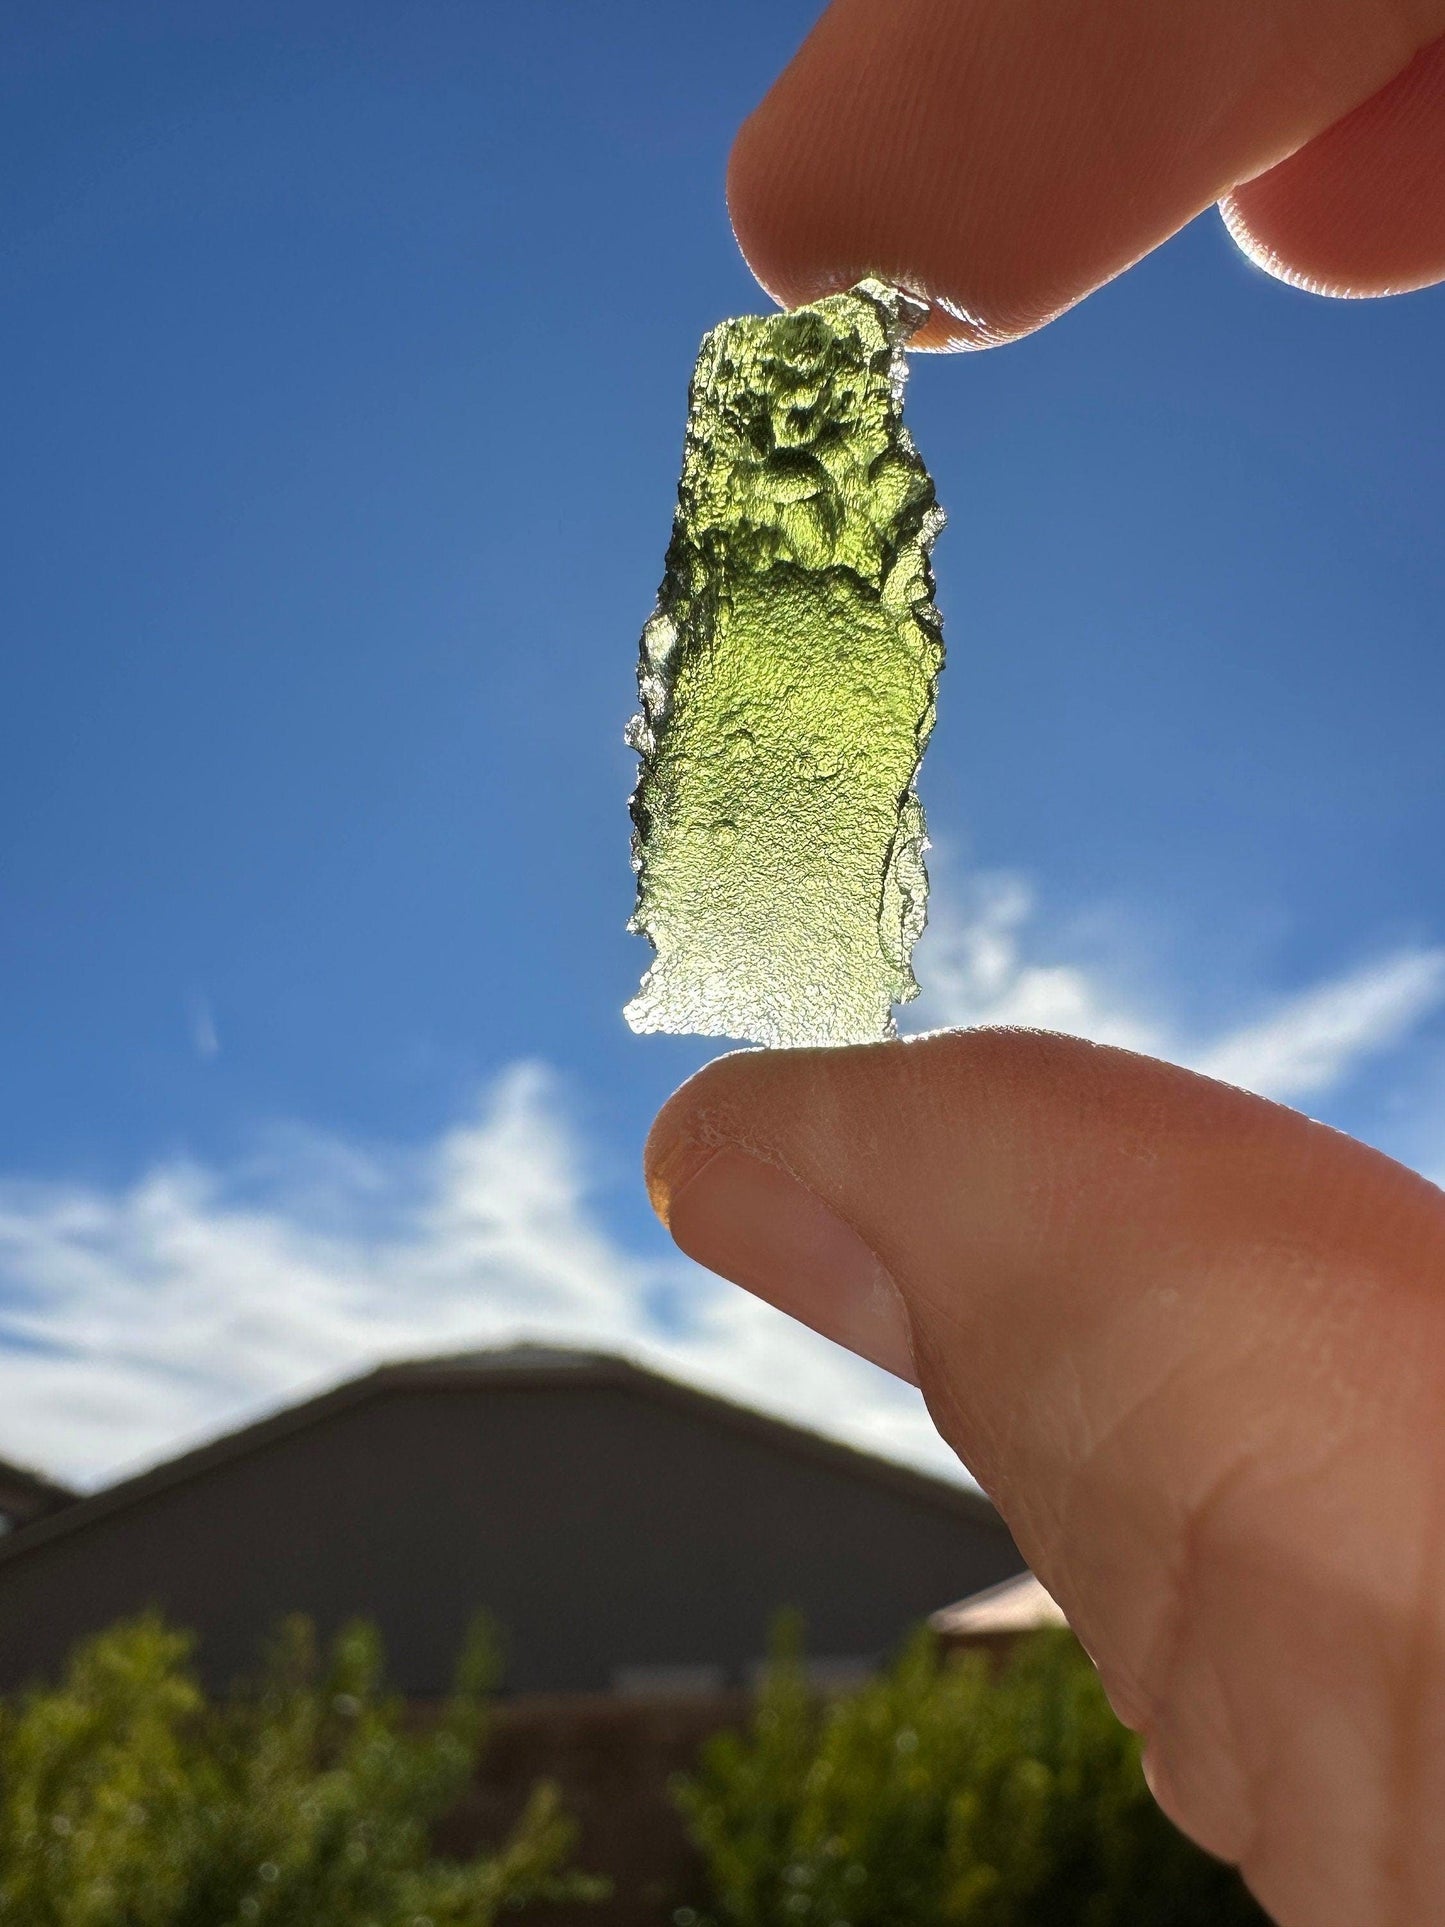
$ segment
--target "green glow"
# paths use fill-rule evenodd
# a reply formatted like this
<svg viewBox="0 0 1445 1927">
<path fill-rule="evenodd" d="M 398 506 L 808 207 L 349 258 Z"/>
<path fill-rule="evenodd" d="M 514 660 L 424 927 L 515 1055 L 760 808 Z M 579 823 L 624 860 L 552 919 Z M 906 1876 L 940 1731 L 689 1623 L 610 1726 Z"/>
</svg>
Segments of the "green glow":
<svg viewBox="0 0 1445 1927">
<path fill-rule="evenodd" d="M 925 921 L 924 821 L 913 784 L 932 721 L 943 647 L 927 553 L 942 522 L 932 483 L 902 423 L 903 341 L 920 312 L 907 296 L 871 281 L 791 313 L 728 320 L 704 338 L 692 383 L 678 505 L 656 610 L 643 633 L 639 680 L 642 708 L 628 735 L 643 761 L 632 808 L 638 892 L 631 928 L 648 936 L 658 954 L 625 1016 L 636 1031 L 694 1032 L 782 1045 L 858 1042 L 892 1034 L 892 1006 L 918 994 L 909 956 Z"/>
</svg>

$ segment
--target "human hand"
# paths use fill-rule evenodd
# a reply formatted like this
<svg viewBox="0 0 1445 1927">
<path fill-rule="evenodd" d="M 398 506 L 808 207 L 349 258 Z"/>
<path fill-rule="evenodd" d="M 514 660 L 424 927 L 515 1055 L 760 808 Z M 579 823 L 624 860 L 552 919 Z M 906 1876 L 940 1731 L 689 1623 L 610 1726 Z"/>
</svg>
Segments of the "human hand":
<svg viewBox="0 0 1445 1927">
<path fill-rule="evenodd" d="M 1151 1783 L 1166 1812 L 1202 1845 L 1235 1864 L 1282 1927 L 1424 1927 L 1445 1917 L 1445 1195 L 1387 1158 L 1285 1108 L 1146 1057 L 1036 1032 L 973 1031 L 852 1049 L 737 1054 L 710 1065 L 666 1104 L 648 1144 L 652 1199 L 684 1252 L 921 1387 L 938 1428 L 996 1501 L 1026 1558 L 1066 1611 L 1121 1717 L 1144 1734 Z"/>
<path fill-rule="evenodd" d="M 1423 1927 L 1445 1916 L 1445 1195 L 1388 1159 L 1284 1108 L 1148 1059 L 1063 1038 L 993 1030 L 850 1050 L 741 1054 L 710 1066 L 668 1102 L 647 1147 L 653 1202 L 686 1253 L 922 1388 L 939 1428 L 991 1495 L 1094 1658 L 1120 1716 L 1144 1733 L 1151 1780 L 1165 1810 L 1203 1845 L 1235 1863 L 1282 1927 Z M 1272 272 L 1328 293 L 1384 293 L 1445 278 L 1445 41 L 1445 0 L 880 0 L 838 0 L 737 141 L 728 190 L 740 242 L 764 285 L 790 303 L 877 272 L 933 298 L 925 346 L 979 346 L 1013 337 L 1056 315 L 1222 196 L 1230 232 Z"/>
<path fill-rule="evenodd" d="M 976 346 L 1017 336 L 1055 316 L 1220 199 L 1230 231 L 1251 256 L 1277 275 L 1325 293 L 1378 294 L 1425 286 L 1445 273 L 1445 0 L 834 0 L 795 59 L 741 131 L 729 166 L 729 203 L 742 250 L 765 287 L 791 305 L 877 273 L 934 299 L 936 312 L 913 346 Z"/>
</svg>

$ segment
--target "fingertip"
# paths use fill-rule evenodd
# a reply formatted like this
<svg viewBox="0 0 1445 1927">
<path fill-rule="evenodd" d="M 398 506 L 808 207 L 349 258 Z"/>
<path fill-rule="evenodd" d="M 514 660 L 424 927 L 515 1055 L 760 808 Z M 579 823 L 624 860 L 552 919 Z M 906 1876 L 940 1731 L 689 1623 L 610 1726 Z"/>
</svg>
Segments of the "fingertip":
<svg viewBox="0 0 1445 1927">
<path fill-rule="evenodd" d="M 715 1150 L 680 1133 L 670 1137 L 655 1150 L 650 1135 L 644 1161 L 645 1182 L 651 1207 L 666 1229 L 673 1230 L 673 1202 L 712 1158 Z"/>
<path fill-rule="evenodd" d="M 1218 202 L 1218 210 L 1228 236 L 1250 264 L 1284 285 L 1301 288 L 1311 292 L 1326 292 L 1325 288 L 1309 288 L 1292 264 L 1263 236 L 1255 232 L 1236 193 L 1232 193 Z"/>
<path fill-rule="evenodd" d="M 1357 0 L 1212 0 L 1208 6 L 1162 11 L 1145 0 L 1055 9 L 1044 32 L 1036 10 L 1004 0 L 835 0 L 738 135 L 727 174 L 730 214 L 741 250 L 765 290 L 791 307 L 875 275 L 928 300 L 933 313 L 912 346 L 948 350 L 994 346 L 1033 332 L 1134 262 L 1243 180 L 1233 229 L 1248 253 L 1279 278 L 1333 292 L 1381 293 L 1437 279 L 1436 225 L 1445 249 L 1444 139 L 1430 52 L 1401 74 L 1445 14 L 1442 0 L 1360 6 Z M 1377 192 L 1326 197 L 1286 244 L 1262 215 L 1283 157 L 1318 144 L 1355 109 L 1367 131 L 1385 127 L 1383 180 L 1411 179 L 1405 222 Z"/>
<path fill-rule="evenodd" d="M 746 1101 L 740 1106 L 733 1097 L 739 1067 L 746 1088 L 750 1066 L 761 1065 L 765 1053 L 743 1050 L 715 1059 L 686 1080 L 664 1103 L 650 1128 L 643 1151 L 644 1180 L 652 1208 L 665 1227 L 671 1230 L 673 1206 L 676 1198 L 718 1150 L 731 1143 L 747 1144 Z"/>
<path fill-rule="evenodd" d="M 736 242 L 751 272 L 765 292 L 782 306 L 794 306 L 825 291 L 807 287 L 806 282 L 784 270 L 780 273 L 770 260 L 766 240 L 766 215 L 770 170 L 765 161 L 760 161 L 757 123 L 762 109 L 758 109 L 744 121 L 736 136 L 728 160 L 725 185 L 727 209 Z"/>
<path fill-rule="evenodd" d="M 1293 288 L 1337 298 L 1368 298 L 1417 290 L 1445 279 L 1445 39 L 1427 47 L 1388 85 L 1280 163 L 1235 188 L 1219 205 L 1230 238 L 1254 265 Z"/>
<path fill-rule="evenodd" d="M 683 1086 L 668 1099 L 654 1121 L 645 1143 L 643 1157 L 644 1181 L 651 1206 L 664 1227 L 671 1229 L 672 1201 L 705 1163 L 711 1151 L 687 1129 L 691 1109 L 689 1084 Z"/>
<path fill-rule="evenodd" d="M 818 300 L 872 276 L 904 289 L 929 305 L 929 317 L 907 344 L 917 352 L 954 352 L 996 345 L 1030 332 L 1070 303 L 1056 300 L 1005 312 L 986 290 L 992 259 L 1001 250 L 989 234 L 971 239 L 977 223 L 958 196 L 948 163 L 955 140 L 951 114 L 934 91 L 915 99 L 908 48 L 919 38 L 918 22 L 868 6 L 834 6 L 825 13 L 794 61 L 740 128 L 729 158 L 725 188 L 731 225 L 743 257 L 763 290 L 784 308 Z M 1000 203 L 1002 186 L 989 187 L 986 168 L 979 183 L 986 214 Z M 938 51 L 946 62 L 959 57 L 951 37 Z"/>
</svg>

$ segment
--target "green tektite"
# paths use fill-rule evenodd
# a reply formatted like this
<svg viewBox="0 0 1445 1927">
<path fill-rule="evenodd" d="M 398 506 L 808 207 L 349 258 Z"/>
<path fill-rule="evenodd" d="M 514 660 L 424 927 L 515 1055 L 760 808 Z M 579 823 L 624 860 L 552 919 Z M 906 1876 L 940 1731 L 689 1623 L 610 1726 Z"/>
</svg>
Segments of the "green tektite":
<svg viewBox="0 0 1445 1927">
<path fill-rule="evenodd" d="M 793 312 L 725 321 L 704 339 L 693 378 L 678 505 L 657 607 L 641 638 L 641 710 L 629 734 L 643 761 L 632 806 L 638 899 L 631 927 L 647 936 L 658 953 L 626 1015 L 635 1030 L 717 1034 L 779 1046 L 867 1041 L 893 1034 L 892 1006 L 918 994 L 909 956 L 925 921 L 924 821 L 913 783 L 930 728 L 943 649 L 928 554 L 942 519 L 932 483 L 902 422 L 903 341 L 920 312 L 909 297 L 871 281 Z"/>
</svg>

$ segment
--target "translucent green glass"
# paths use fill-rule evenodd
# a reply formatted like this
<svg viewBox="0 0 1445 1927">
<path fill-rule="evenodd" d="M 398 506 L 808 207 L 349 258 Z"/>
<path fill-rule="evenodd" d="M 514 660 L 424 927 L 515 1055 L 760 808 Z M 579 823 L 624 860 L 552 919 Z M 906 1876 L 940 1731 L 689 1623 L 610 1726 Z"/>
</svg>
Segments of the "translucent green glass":
<svg viewBox="0 0 1445 1927">
<path fill-rule="evenodd" d="M 692 383 L 678 506 L 656 609 L 641 638 L 641 710 L 628 735 L 643 761 L 632 807 L 638 892 L 631 928 L 648 936 L 658 953 L 626 1015 L 635 1030 L 703 1033 L 778 1045 L 858 1042 L 892 1034 L 892 1007 L 918 994 L 909 958 L 926 919 L 925 825 L 913 784 L 932 722 L 943 647 L 928 554 L 942 519 L 932 483 L 902 422 L 903 341 L 920 316 L 916 302 L 878 283 L 871 282 L 788 313 L 728 320 L 704 338 Z"/>
</svg>

